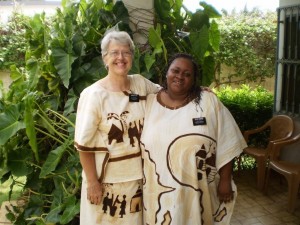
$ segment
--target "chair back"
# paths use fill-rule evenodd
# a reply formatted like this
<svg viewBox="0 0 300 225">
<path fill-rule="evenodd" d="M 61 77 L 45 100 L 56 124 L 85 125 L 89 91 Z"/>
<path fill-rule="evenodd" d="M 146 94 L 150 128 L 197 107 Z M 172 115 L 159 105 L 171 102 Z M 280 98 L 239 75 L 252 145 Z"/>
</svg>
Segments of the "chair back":
<svg viewBox="0 0 300 225">
<path fill-rule="evenodd" d="M 272 152 L 271 159 L 275 161 L 281 160 L 280 157 L 280 152 L 285 150 L 287 146 L 295 145 L 300 146 L 300 133 L 298 133 L 298 134 L 290 138 L 279 142 L 271 143 L 270 146 Z M 300 151 L 300 148 L 295 148 L 295 149 Z"/>
<path fill-rule="evenodd" d="M 275 141 L 277 141 L 281 139 L 285 139 L 289 137 L 291 137 L 292 134 L 294 129 L 294 123 L 292 118 L 288 116 L 284 115 L 276 115 L 272 117 L 267 123 L 270 128 L 270 134 L 269 141 L 277 140 Z"/>
<path fill-rule="evenodd" d="M 285 140 L 291 137 L 293 133 L 294 129 L 294 123 L 292 118 L 288 116 L 284 115 L 276 115 L 270 119 L 265 125 L 266 127 L 270 127 L 270 134 L 268 142 L 268 145 L 266 149 L 266 157 L 269 158 L 279 157 L 276 153 L 274 156 L 274 152 L 273 147 L 271 143 L 273 141 L 278 141 Z"/>
</svg>

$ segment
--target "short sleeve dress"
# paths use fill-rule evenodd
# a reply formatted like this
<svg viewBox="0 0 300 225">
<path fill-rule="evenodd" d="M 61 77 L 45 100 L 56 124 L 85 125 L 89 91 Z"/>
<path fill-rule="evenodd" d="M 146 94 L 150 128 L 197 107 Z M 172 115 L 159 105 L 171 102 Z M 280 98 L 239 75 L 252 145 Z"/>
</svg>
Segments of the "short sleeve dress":
<svg viewBox="0 0 300 225">
<path fill-rule="evenodd" d="M 103 196 L 101 205 L 93 205 L 87 200 L 86 185 L 86 177 L 83 170 L 82 178 L 83 177 L 81 197 L 80 220 L 81 225 L 107 224 L 138 225 L 142 224 L 142 188 L 141 184 L 142 172 L 140 144 L 141 132 L 143 128 L 145 108 L 146 94 L 157 92 L 159 87 L 155 84 L 140 75 L 128 75 L 130 82 L 130 91 L 126 92 L 113 92 L 105 89 L 97 82 L 96 82 L 82 91 L 78 104 L 75 129 L 75 146 L 78 151 L 91 152 L 95 152 L 95 158 L 98 176 L 104 187 Z"/>
<path fill-rule="evenodd" d="M 163 105 L 160 100 L 160 93 L 149 95 L 147 101 L 144 128 L 141 139 L 144 176 L 143 190 L 144 212 L 144 224 L 195 225 L 229 224 L 236 197 L 236 186 L 232 180 L 232 186 L 235 193 L 234 201 L 228 204 L 220 203 L 217 196 L 217 188 L 219 181 L 218 170 L 241 153 L 246 146 L 244 139 L 234 119 L 228 110 L 212 92 L 202 91 L 200 105 L 192 101 L 177 109 L 171 109 Z"/>
</svg>

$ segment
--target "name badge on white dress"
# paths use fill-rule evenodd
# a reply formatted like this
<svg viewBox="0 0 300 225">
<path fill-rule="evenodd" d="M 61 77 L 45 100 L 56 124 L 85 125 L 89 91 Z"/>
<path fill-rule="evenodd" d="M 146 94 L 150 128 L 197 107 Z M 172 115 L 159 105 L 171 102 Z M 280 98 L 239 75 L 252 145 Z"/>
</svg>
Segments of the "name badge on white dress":
<svg viewBox="0 0 300 225">
<path fill-rule="evenodd" d="M 201 117 L 197 118 L 193 118 L 193 125 L 195 126 L 202 125 L 206 125 L 206 118 L 204 117 Z"/>
<path fill-rule="evenodd" d="M 139 102 L 139 95 L 137 94 L 129 94 L 129 102 Z"/>
</svg>

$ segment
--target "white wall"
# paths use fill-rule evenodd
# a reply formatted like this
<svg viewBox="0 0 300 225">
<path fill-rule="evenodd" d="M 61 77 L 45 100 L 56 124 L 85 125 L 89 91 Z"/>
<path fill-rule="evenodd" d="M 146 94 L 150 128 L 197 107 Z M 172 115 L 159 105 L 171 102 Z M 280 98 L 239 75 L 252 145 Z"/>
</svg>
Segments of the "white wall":
<svg viewBox="0 0 300 225">
<path fill-rule="evenodd" d="M 154 1 L 152 0 L 123 0 L 123 2 L 128 10 L 130 16 L 130 20 L 131 20 L 130 26 L 134 33 L 133 38 L 135 42 L 140 44 L 144 44 L 147 42 L 148 38 L 148 31 L 150 27 L 153 27 L 154 11 Z"/>
<path fill-rule="evenodd" d="M 279 7 L 285 6 L 289 6 L 293 5 L 300 4 L 300 0 L 279 0 Z"/>
</svg>

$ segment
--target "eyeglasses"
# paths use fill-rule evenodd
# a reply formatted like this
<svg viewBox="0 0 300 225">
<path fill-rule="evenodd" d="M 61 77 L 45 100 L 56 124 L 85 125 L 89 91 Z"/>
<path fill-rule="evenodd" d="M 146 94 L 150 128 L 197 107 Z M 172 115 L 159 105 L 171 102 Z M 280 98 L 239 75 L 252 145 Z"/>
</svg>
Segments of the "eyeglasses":
<svg viewBox="0 0 300 225">
<path fill-rule="evenodd" d="M 114 58 L 116 58 L 121 54 L 122 57 L 128 58 L 132 56 L 132 52 L 124 51 L 125 52 L 119 51 L 110 51 L 112 52 L 108 52 L 108 55 Z"/>
</svg>

